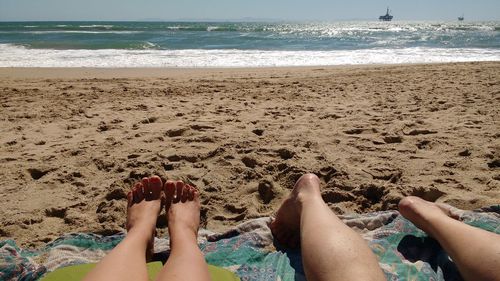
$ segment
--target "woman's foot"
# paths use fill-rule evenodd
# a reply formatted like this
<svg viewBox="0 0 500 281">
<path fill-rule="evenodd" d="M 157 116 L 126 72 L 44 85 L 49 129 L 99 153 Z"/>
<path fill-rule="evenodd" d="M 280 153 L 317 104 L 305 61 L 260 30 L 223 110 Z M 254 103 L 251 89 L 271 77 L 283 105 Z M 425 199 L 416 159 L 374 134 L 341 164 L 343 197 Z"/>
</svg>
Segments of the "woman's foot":
<svg viewBox="0 0 500 281">
<path fill-rule="evenodd" d="M 147 244 L 146 257 L 149 262 L 153 254 L 154 243 L 154 239 L 156 231 L 156 222 L 161 210 L 161 200 L 162 182 L 160 178 L 156 176 L 153 176 L 149 178 L 143 178 L 141 182 L 136 183 L 131 191 L 127 195 L 128 202 L 126 227 L 127 229 L 127 236 L 135 237 Z"/>
<path fill-rule="evenodd" d="M 296 182 L 292 191 L 289 195 L 283 202 L 277 212 L 275 219 L 271 222 L 270 227 L 273 235 L 281 244 L 291 248 L 297 248 L 300 244 L 300 228 L 301 212 L 303 203 L 309 200 L 322 200 L 320 189 L 320 180 L 315 174 L 305 174 Z"/>
<path fill-rule="evenodd" d="M 200 203 L 198 191 L 193 187 L 180 181 L 175 182 L 171 181 L 167 181 L 164 186 L 169 235 L 170 239 L 170 255 L 162 270 L 157 277 L 157 280 L 189 280 L 210 281 L 210 276 L 206 262 L 197 242 L 197 235 L 200 222 Z"/>
<path fill-rule="evenodd" d="M 166 199 L 166 209 L 169 233 L 171 239 L 171 243 L 175 243 L 177 237 L 191 238 L 192 241 L 196 241 L 200 220 L 200 204 L 198 191 L 193 187 L 180 181 L 172 182 L 174 181 L 167 181 L 164 187 L 164 191 Z"/>
<path fill-rule="evenodd" d="M 458 220 L 460 215 L 457 209 L 447 204 L 441 203 L 435 203 L 424 200 L 418 197 L 410 196 L 402 199 L 399 203 L 399 210 L 402 215 L 409 220 L 419 228 L 431 236 L 434 236 L 434 232 L 433 225 L 434 225 L 442 220 L 446 220 L 450 218 Z"/>
</svg>

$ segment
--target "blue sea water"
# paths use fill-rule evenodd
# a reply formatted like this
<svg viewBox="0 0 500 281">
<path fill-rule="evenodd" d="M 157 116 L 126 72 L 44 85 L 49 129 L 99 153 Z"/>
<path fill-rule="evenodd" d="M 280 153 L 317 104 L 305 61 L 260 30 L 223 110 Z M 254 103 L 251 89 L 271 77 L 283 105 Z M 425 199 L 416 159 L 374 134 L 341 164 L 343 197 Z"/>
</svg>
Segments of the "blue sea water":
<svg viewBox="0 0 500 281">
<path fill-rule="evenodd" d="M 223 67 L 327 65 L 377 64 L 444 62 L 479 61 L 500 61 L 500 22 L 375 22 L 297 23 L 276 22 L 272 23 L 226 22 L 0 22 L 0 66 L 75 67 Z"/>
</svg>

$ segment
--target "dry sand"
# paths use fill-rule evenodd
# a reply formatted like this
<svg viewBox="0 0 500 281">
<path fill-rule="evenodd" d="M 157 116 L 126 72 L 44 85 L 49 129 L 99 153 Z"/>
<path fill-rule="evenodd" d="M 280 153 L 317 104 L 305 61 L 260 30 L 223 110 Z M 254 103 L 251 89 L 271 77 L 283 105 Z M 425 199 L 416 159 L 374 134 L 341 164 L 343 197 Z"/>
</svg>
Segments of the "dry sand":
<svg viewBox="0 0 500 281">
<path fill-rule="evenodd" d="M 470 209 L 500 203 L 500 62 L 433 65 L 252 69 L 0 69 L 1 126 L 0 143 L 0 239 L 13 238 L 22 246 L 36 247 L 65 233 L 82 231 L 109 234 L 121 231 L 125 221 L 126 193 L 132 183 L 144 176 L 158 174 L 164 178 L 181 179 L 197 186 L 202 194 L 202 219 L 204 227 L 219 231 L 244 220 L 272 214 L 299 175 L 313 171 L 323 180 L 323 197 L 336 213 L 374 211 L 395 209 L 400 198 L 407 195 L 417 195 L 429 200 L 449 203 L 460 208 Z M 165 234 L 165 221 L 159 221 L 160 235 Z"/>
</svg>

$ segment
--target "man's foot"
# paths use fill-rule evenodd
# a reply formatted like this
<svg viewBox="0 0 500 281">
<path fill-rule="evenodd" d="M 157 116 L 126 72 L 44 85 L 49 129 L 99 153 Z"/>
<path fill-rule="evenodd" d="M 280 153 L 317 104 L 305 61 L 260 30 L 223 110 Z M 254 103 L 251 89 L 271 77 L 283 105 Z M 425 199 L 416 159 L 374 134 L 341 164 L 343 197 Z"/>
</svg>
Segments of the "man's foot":
<svg viewBox="0 0 500 281">
<path fill-rule="evenodd" d="M 126 227 L 127 229 L 127 236 L 132 236 L 142 240 L 146 243 L 147 247 L 146 254 L 147 261 L 150 261 L 153 254 L 154 240 L 156 229 L 156 222 L 161 210 L 161 200 L 162 182 L 160 178 L 156 176 L 153 176 L 149 178 L 143 178 L 141 182 L 136 183 L 131 191 L 127 195 L 128 202 Z"/>
<path fill-rule="evenodd" d="M 447 204 L 441 203 L 435 203 L 424 200 L 418 197 L 410 196 L 402 199 L 399 203 L 399 210 L 402 215 L 409 220 L 419 228 L 431 236 L 433 236 L 433 226 L 441 220 L 451 218 L 459 220 L 460 215 L 459 210 Z"/>
<path fill-rule="evenodd" d="M 167 181 L 164 186 L 164 190 L 166 201 L 168 228 L 171 240 L 171 243 L 175 243 L 178 237 L 188 238 L 192 241 L 196 241 L 200 220 L 200 204 L 198 191 L 193 187 L 180 181 L 175 182 L 171 181 Z"/>
<path fill-rule="evenodd" d="M 279 243 L 291 248 L 297 248 L 300 244 L 300 222 L 302 207 L 303 203 L 309 200 L 322 200 L 320 189 L 320 180 L 315 174 L 305 174 L 296 182 L 292 191 L 286 199 L 284 200 L 276 214 L 276 218 L 271 222 L 270 227 L 274 237 L 278 240 Z"/>
</svg>

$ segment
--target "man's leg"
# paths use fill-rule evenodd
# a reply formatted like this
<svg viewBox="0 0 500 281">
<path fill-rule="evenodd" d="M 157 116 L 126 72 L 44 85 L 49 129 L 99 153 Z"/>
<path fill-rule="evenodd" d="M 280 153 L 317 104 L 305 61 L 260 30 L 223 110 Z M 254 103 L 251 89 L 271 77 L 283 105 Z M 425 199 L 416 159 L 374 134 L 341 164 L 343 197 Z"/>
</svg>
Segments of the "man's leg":
<svg viewBox="0 0 500 281">
<path fill-rule="evenodd" d="M 400 201 L 399 206 L 400 213 L 409 220 L 432 237 L 436 239 L 456 264 L 463 278 L 471 281 L 490 280 L 488 281 L 500 280 L 500 235 L 467 225 L 451 217 L 450 206 L 429 202 L 417 197 L 407 197 Z"/>
<path fill-rule="evenodd" d="M 320 191 L 320 180 L 313 174 L 306 174 L 298 180 L 289 196 L 282 204 L 277 214 L 276 219 L 271 225 L 271 229 L 276 238 L 285 245 L 292 246 L 300 241 L 302 257 L 305 272 L 307 280 L 385 280 L 385 276 L 380 268 L 376 257 L 362 237 L 346 225 L 333 213 L 322 199 Z"/>
</svg>

